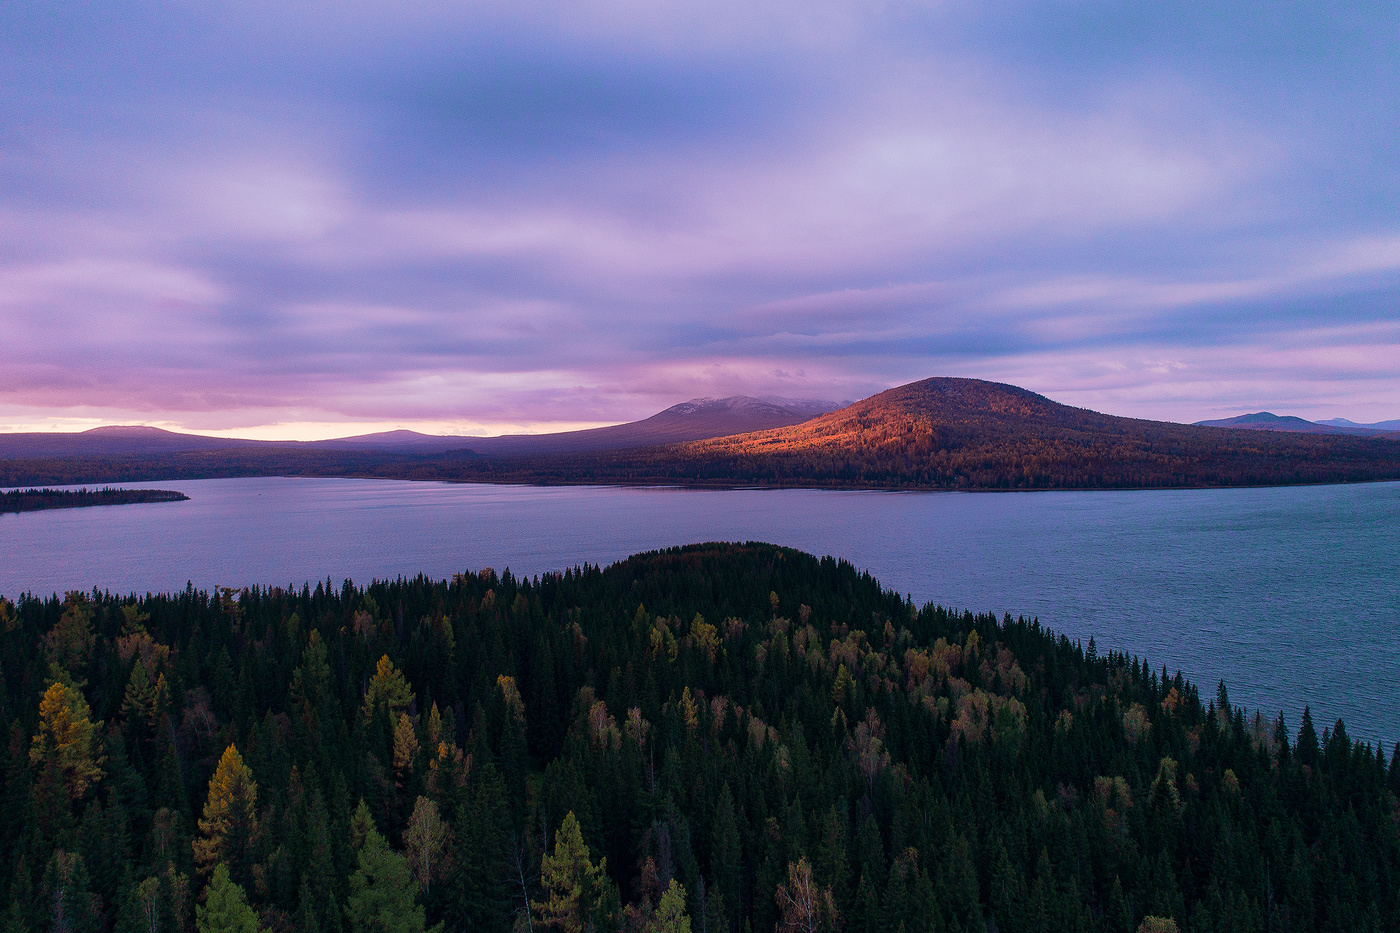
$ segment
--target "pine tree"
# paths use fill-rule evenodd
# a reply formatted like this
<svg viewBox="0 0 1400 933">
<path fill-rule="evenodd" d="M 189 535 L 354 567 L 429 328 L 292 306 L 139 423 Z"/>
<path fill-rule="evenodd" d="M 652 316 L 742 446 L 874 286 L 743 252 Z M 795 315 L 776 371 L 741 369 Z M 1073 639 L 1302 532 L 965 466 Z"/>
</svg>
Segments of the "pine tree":
<svg viewBox="0 0 1400 933">
<path fill-rule="evenodd" d="M 1298 738 L 1295 748 L 1296 754 L 1300 763 L 1311 768 L 1317 768 L 1320 752 L 1318 739 L 1310 712 L 1309 706 L 1305 706 Z"/>
<path fill-rule="evenodd" d="M 257 916 L 247 902 L 244 888 L 232 881 L 226 865 L 220 864 L 214 866 L 209 886 L 206 890 L 206 902 L 196 908 L 197 919 L 196 926 L 198 933 L 262 933 Z"/>
<path fill-rule="evenodd" d="M 454 892 L 448 897 L 460 929 L 478 931 L 497 931 L 505 928 L 509 903 L 506 889 L 509 867 L 510 810 L 505 798 L 505 785 L 496 766 L 489 761 L 473 771 L 466 793 L 469 799 L 458 808 L 455 836 L 458 869 L 448 878 Z"/>
<path fill-rule="evenodd" d="M 84 861 L 81 856 L 57 848 L 51 857 L 44 876 L 41 911 L 51 931 L 66 933 L 96 933 L 101 928 L 102 916 L 100 899 L 91 891 L 90 881 Z"/>
<path fill-rule="evenodd" d="M 351 933 L 423 933 L 425 926 L 425 911 L 416 901 L 418 886 L 410 871 L 407 859 L 391 850 L 383 836 L 372 826 L 367 832 L 359 854 L 357 870 L 351 875 L 345 913 Z"/>
<path fill-rule="evenodd" d="M 605 859 L 595 866 L 591 861 L 588 848 L 583 841 L 579 825 L 573 813 L 569 811 L 556 834 L 554 850 L 542 858 L 541 877 L 544 900 L 531 904 L 540 925 L 567 933 L 581 933 L 591 921 L 604 890 Z"/>
<path fill-rule="evenodd" d="M 672 878 L 666 891 L 662 893 L 658 904 L 638 929 L 638 933 L 691 933 L 692 923 L 686 911 L 686 890 L 677 880 Z"/>
<path fill-rule="evenodd" d="M 813 856 L 813 870 L 818 882 L 832 889 L 838 908 L 844 911 L 849 906 L 850 892 L 850 868 L 849 864 L 846 821 L 833 804 L 828 810 L 821 827 L 821 835 Z"/>
<path fill-rule="evenodd" d="M 317 905 L 317 899 L 308 880 L 303 878 L 298 895 L 298 904 L 294 919 L 295 927 L 298 933 L 321 933 L 321 927 Z"/>
<path fill-rule="evenodd" d="M 992 914 L 1001 933 L 1018 933 L 1023 927 L 1025 901 L 1028 896 L 1023 874 L 1012 865 L 1004 844 L 998 843 L 992 871 L 990 890 Z"/>
<path fill-rule="evenodd" d="M 725 781 L 721 789 L 716 809 L 711 847 L 711 871 L 715 884 L 716 891 L 730 912 L 731 928 L 736 929 L 741 904 L 740 897 L 741 844 L 733 799 L 729 784 Z"/>
<path fill-rule="evenodd" d="M 1115 876 L 1104 916 L 1104 922 L 1106 933 L 1132 933 L 1132 917 L 1120 878 Z"/>
</svg>

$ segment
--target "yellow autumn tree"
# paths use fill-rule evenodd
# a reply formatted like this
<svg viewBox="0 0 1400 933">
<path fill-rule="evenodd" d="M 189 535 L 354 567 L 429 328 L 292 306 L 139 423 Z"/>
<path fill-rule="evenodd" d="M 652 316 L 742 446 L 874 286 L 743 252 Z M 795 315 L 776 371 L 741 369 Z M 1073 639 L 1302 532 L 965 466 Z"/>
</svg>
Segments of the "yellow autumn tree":
<svg viewBox="0 0 1400 933">
<path fill-rule="evenodd" d="M 193 843 L 195 860 L 202 872 L 208 872 L 217 864 L 226 864 L 234 881 L 246 885 L 253 840 L 257 830 L 256 813 L 257 785 L 236 747 L 231 743 L 224 753 L 209 783 L 208 797 L 202 816 L 198 822 L 199 836 Z"/>
<path fill-rule="evenodd" d="M 30 748 L 30 762 L 37 770 L 35 790 L 40 813 L 47 817 L 55 817 L 68 805 L 79 801 L 91 786 L 103 776 L 96 724 L 89 719 L 90 709 L 82 693 L 67 683 L 58 680 L 48 688 L 41 701 L 39 723 Z"/>
<path fill-rule="evenodd" d="M 392 762 L 396 785 L 402 787 L 411 773 L 419 750 L 419 744 L 414 724 L 407 714 L 401 712 L 395 725 L 393 739 Z"/>
<path fill-rule="evenodd" d="M 401 712 L 407 708 L 412 697 L 412 692 L 402 672 L 396 669 L 386 653 L 377 663 L 376 672 L 370 680 L 364 699 L 363 716 L 366 723 L 370 722 L 376 710 L 382 705 L 388 708 L 392 721 Z"/>
</svg>

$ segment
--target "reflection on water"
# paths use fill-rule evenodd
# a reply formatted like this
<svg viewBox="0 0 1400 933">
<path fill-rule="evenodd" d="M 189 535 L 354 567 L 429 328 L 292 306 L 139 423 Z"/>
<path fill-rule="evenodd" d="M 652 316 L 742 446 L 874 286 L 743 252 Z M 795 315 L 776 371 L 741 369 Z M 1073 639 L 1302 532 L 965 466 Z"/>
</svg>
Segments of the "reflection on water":
<svg viewBox="0 0 1400 933">
<path fill-rule="evenodd" d="M 1096 637 L 1100 650 L 1125 649 L 1187 673 L 1209 697 L 1218 678 L 1227 680 L 1233 701 L 1284 713 L 1295 732 L 1303 703 L 1311 703 L 1320 727 L 1341 716 L 1354 738 L 1400 740 L 1400 484 L 1221 490 L 987 494 L 488 486 L 365 480 L 256 478 L 131 484 L 181 489 L 190 502 L 0 515 L 0 592 L 11 597 L 93 588 L 142 593 L 218 585 L 275 584 L 427 574 L 434 577 L 486 566 L 532 575 L 585 562 L 605 564 L 639 551 L 708 540 L 762 540 L 844 558 L 901 592 L 954 607 L 1032 615 L 1074 638 Z"/>
</svg>

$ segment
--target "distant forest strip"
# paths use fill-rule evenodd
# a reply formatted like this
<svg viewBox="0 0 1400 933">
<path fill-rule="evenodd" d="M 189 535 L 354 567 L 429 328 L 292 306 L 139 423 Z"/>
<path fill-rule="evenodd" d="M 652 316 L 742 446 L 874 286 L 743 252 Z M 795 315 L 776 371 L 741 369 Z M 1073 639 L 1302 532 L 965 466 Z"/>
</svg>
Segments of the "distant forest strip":
<svg viewBox="0 0 1400 933">
<path fill-rule="evenodd" d="M 724 447 L 715 441 L 602 453 L 511 459 L 477 458 L 415 464 L 403 478 L 535 483 L 673 484 L 695 486 L 752 486 L 929 490 L 990 490 L 1186 488 L 1319 484 L 1400 479 L 1400 441 L 1304 434 L 1258 438 L 1263 432 L 1221 431 L 1226 437 L 1208 445 L 1172 438 L 1007 439 L 990 442 L 977 441 L 941 448 L 921 440 L 866 449 L 821 448 L 800 450 Z M 376 472 L 393 476 L 397 468 L 387 465 Z"/>
<path fill-rule="evenodd" d="M 32 488 L 0 492 L 0 513 L 143 503 L 184 501 L 190 498 L 179 491 L 152 489 L 120 489 L 114 488 L 67 490 L 44 488 Z"/>
<path fill-rule="evenodd" d="M 378 477 L 401 479 L 435 479 L 439 476 L 415 475 L 421 463 L 433 463 L 435 471 L 449 469 L 453 463 L 472 455 L 462 453 L 423 455 L 379 451 L 359 452 L 292 449 L 229 448 L 215 450 L 139 455 L 0 459 L 0 485 L 13 486 L 25 485 L 163 481 L 168 480 L 269 476 Z"/>
<path fill-rule="evenodd" d="M 1136 421 L 1142 429 L 1126 435 L 1091 431 L 988 430 L 983 426 L 964 432 L 945 426 L 915 431 L 896 424 L 862 436 L 858 445 L 837 443 L 790 448 L 762 442 L 762 435 L 613 451 L 510 458 L 480 456 L 468 451 L 437 454 L 241 448 L 141 456 L 0 459 L 0 484 L 12 486 L 263 476 L 371 477 L 388 479 L 549 484 L 679 485 L 704 487 L 747 486 L 929 490 L 991 490 L 1189 488 L 1343 483 L 1400 479 L 1400 441 L 1380 438 L 1203 428 Z"/>
<path fill-rule="evenodd" d="M 492 571 L 384 582 L 121 597 L 93 592 L 0 602 L 0 919 L 5 930 L 264 931 L 571 931 L 606 933 L 1142 933 L 1278 933 L 1400 930 L 1400 750 L 1351 741 L 1344 726 L 1252 713 L 1140 658 L 1079 645 L 1028 620 L 919 607 L 843 562 L 764 544 L 683 547 L 527 579 Z"/>
</svg>

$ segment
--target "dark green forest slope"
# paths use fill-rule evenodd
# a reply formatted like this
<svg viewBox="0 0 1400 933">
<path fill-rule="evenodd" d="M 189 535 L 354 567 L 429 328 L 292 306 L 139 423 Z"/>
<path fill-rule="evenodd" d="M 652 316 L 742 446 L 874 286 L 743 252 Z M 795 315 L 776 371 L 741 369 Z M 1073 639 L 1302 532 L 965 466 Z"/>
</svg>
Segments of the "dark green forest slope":
<svg viewBox="0 0 1400 933">
<path fill-rule="evenodd" d="M 702 545 L 526 580 L 492 572 L 388 583 L 120 598 L 99 594 L 0 602 L 0 724 L 4 729 L 0 823 L 0 927 L 10 930 L 423 930 L 608 930 L 728 933 L 839 929 L 863 933 L 1133 931 L 1155 916 L 1194 932 L 1400 929 L 1400 764 L 1334 726 L 1318 735 L 1306 715 L 1296 734 L 1280 720 L 1246 716 L 1221 690 L 1204 705 L 1194 685 L 1136 659 L 1084 650 L 1030 622 L 917 608 L 844 564 L 766 545 Z"/>
</svg>

